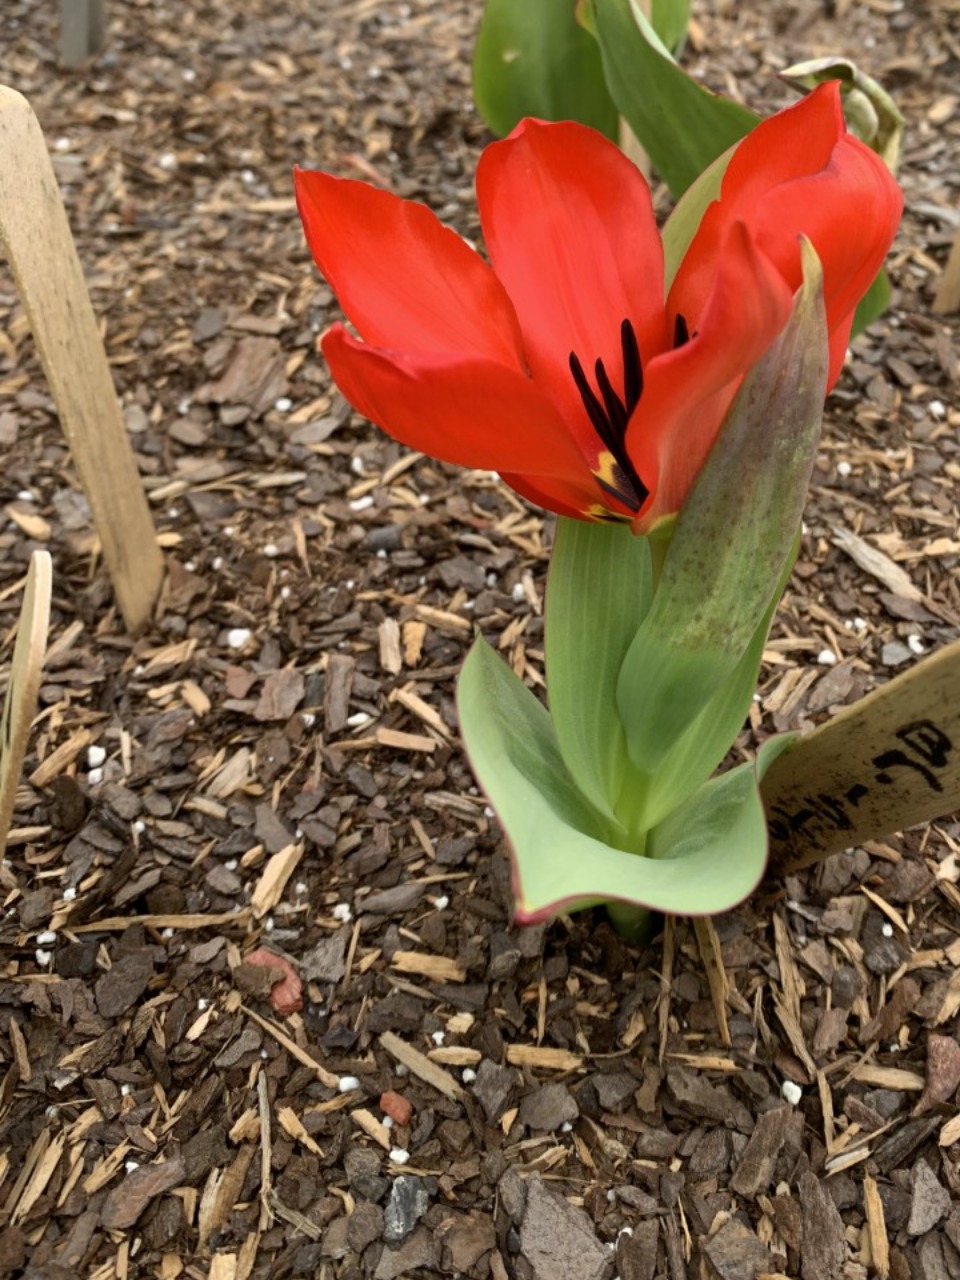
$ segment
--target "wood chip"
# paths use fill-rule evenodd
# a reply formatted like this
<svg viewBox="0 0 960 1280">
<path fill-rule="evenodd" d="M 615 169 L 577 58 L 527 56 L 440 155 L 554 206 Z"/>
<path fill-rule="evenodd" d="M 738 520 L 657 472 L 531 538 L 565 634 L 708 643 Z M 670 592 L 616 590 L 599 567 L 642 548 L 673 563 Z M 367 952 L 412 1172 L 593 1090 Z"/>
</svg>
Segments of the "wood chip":
<svg viewBox="0 0 960 1280">
<path fill-rule="evenodd" d="M 379 625 L 378 629 L 379 651 L 379 659 L 381 667 L 390 674 L 397 675 L 401 672 L 403 665 L 403 657 L 400 645 L 400 628 L 398 622 L 392 618 L 385 618 Z"/>
<path fill-rule="evenodd" d="M 59 1163 L 65 1147 L 66 1135 L 62 1132 L 51 1137 L 48 1131 L 41 1136 L 47 1140 L 17 1201 L 10 1221 L 14 1223 L 24 1219 L 45 1190 Z M 103 1163 L 103 1167 L 109 1166 L 109 1172 L 102 1181 L 97 1183 L 97 1187 L 104 1185 L 115 1172 L 125 1153 L 129 1148 L 129 1144 L 121 1144 L 117 1149 L 121 1151 L 120 1159 L 111 1163 L 109 1156 Z"/>
<path fill-rule="evenodd" d="M 314 1073 L 321 1083 L 331 1088 L 339 1088 L 339 1077 L 328 1071 L 281 1029 L 246 1006 L 241 1004 L 241 1010 L 267 1032 L 295 1058 Z"/>
<path fill-rule="evenodd" d="M 693 917 L 693 923 L 701 959 L 707 975 L 721 1042 L 724 1047 L 729 1047 L 732 1043 L 727 1019 L 726 1004 L 729 994 L 729 984 L 723 960 L 720 942 L 714 925 L 710 917 Z"/>
<path fill-rule="evenodd" d="M 815 1078 L 817 1069 L 804 1040 L 800 1017 L 801 998 L 804 993 L 804 986 L 793 957 L 793 950 L 786 924 L 780 914 L 773 916 L 776 954 L 782 991 L 782 997 L 774 991 L 773 995 L 774 1005 L 779 1019 L 794 1051 L 807 1070 L 811 1080 Z"/>
<path fill-rule="evenodd" d="M 404 663 L 408 668 L 414 668 L 419 664 L 426 635 L 427 628 L 425 623 L 417 620 L 408 620 L 402 624 L 403 653 Z"/>
<path fill-rule="evenodd" d="M 429 625 L 441 630 L 450 630 L 460 633 L 469 633 L 473 625 L 470 620 L 450 612 L 419 603 L 415 609 L 419 617 Z"/>
<path fill-rule="evenodd" d="M 278 1122 L 287 1134 L 318 1156 L 322 1158 L 324 1153 L 321 1148 L 305 1128 L 303 1124 L 291 1107 L 279 1107 L 276 1114 Z"/>
<path fill-rule="evenodd" d="M 562 1072 L 577 1070 L 583 1067 L 583 1057 L 563 1049 L 531 1045 L 508 1045 L 506 1052 L 506 1059 L 510 1065 Z"/>
<path fill-rule="evenodd" d="M 362 1130 L 385 1150 L 389 1152 L 392 1148 L 393 1144 L 390 1131 L 368 1110 L 362 1107 L 350 1112 L 350 1117 Z"/>
<path fill-rule="evenodd" d="M 317 1241 L 323 1238 L 323 1229 L 302 1214 L 283 1203 L 276 1194 L 272 1192 L 269 1202 L 269 1207 L 276 1216 L 289 1224 L 308 1238 Z"/>
<path fill-rule="evenodd" d="M 419 1078 L 452 1101 L 460 1101 L 464 1095 L 464 1089 L 449 1073 L 432 1061 L 428 1057 L 393 1033 L 388 1031 L 383 1033 L 379 1039 L 380 1046 L 396 1060 L 402 1063 Z"/>
<path fill-rule="evenodd" d="M 275 907 L 280 902 L 290 877 L 297 866 L 304 852 L 305 844 L 301 842 L 296 844 L 290 844 L 272 856 L 267 863 L 250 898 L 250 907 L 255 917 L 260 919 Z"/>
<path fill-rule="evenodd" d="M 878 895 L 865 886 L 861 885 L 860 890 L 871 902 L 878 907 L 905 936 L 909 936 L 909 928 L 900 912 Z"/>
<path fill-rule="evenodd" d="M 924 1078 L 916 1073 L 903 1068 L 890 1068 L 862 1062 L 850 1072 L 850 1078 L 875 1087 L 889 1090 L 922 1091 L 925 1085 Z"/>
<path fill-rule="evenodd" d="M 463 1046 L 440 1046 L 428 1052 L 427 1056 L 430 1060 L 447 1066 L 462 1067 L 474 1067 L 482 1060 L 482 1053 L 478 1050 Z"/>
<path fill-rule="evenodd" d="M 668 1042 L 672 985 L 676 946 L 676 929 L 674 918 L 668 915 L 664 920 L 663 949 L 658 1014 L 659 1048 L 659 1062 L 664 1063 Z"/>
<path fill-rule="evenodd" d="M 233 924 L 241 927 L 246 925 L 252 916 L 248 908 L 234 912 L 201 914 L 149 914 L 138 916 L 108 917 L 104 919 L 70 926 L 71 931 L 79 934 L 122 931 L 135 926 L 158 929 L 197 930 Z"/>
<path fill-rule="evenodd" d="M 428 953 L 401 950 L 395 953 L 392 963 L 392 967 L 403 973 L 415 974 L 433 981 L 463 983 L 466 979 L 466 970 L 452 958 Z"/>
<path fill-rule="evenodd" d="M 869 1244 L 870 1262 L 880 1280 L 886 1280 L 889 1275 L 889 1244 L 883 1206 L 876 1181 L 867 1173 L 864 1177 L 864 1207 Z"/>
<path fill-rule="evenodd" d="M 376 742 L 381 746 L 385 746 L 405 751 L 431 753 L 435 751 L 439 744 L 435 739 L 421 735 L 408 733 L 381 727 L 376 730 Z"/>
<path fill-rule="evenodd" d="M 34 771 L 29 778 L 30 785 L 41 790 L 50 786 L 54 779 L 62 773 L 83 753 L 93 740 L 93 736 L 88 729 L 79 729 L 47 757 Z"/>
<path fill-rule="evenodd" d="M 442 737 L 447 739 L 451 738 L 451 732 L 436 709 L 409 689 L 399 689 L 392 692 L 390 696 L 390 701 L 399 703 L 409 710 Z"/>
<path fill-rule="evenodd" d="M 206 794 L 216 799 L 226 799 L 245 786 L 252 779 L 253 753 L 248 747 L 240 747 L 215 773 L 206 787 Z"/>
<path fill-rule="evenodd" d="M 892 592 L 909 600 L 918 601 L 923 598 L 922 592 L 916 587 L 908 574 L 886 555 L 846 528 L 836 527 L 833 531 L 832 542 L 850 556 L 859 567 L 881 582 Z"/>
<path fill-rule="evenodd" d="M 274 1219 L 271 1205 L 272 1189 L 272 1132 L 270 1123 L 269 1087 L 265 1071 L 261 1068 L 257 1076 L 257 1094 L 260 1125 L 261 1159 L 261 1174 L 259 1228 L 260 1232 L 266 1231 Z M 271 1028 L 255 1015 L 250 1015 L 268 1030 Z"/>
<path fill-rule="evenodd" d="M 238 1280 L 238 1258 L 236 1254 L 219 1252 L 213 1255 L 207 1275 L 207 1280 Z"/>
</svg>

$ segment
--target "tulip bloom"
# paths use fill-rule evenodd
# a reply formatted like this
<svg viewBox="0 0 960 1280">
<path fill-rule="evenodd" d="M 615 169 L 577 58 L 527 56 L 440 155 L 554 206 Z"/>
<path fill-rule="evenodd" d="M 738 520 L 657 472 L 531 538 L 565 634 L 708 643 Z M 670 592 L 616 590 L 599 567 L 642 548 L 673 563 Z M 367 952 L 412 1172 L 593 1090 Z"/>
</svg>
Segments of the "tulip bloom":
<svg viewBox="0 0 960 1280">
<path fill-rule="evenodd" d="M 809 237 L 822 264 L 830 344 L 830 386 L 840 371 L 856 305 L 874 278 L 892 241 L 903 205 L 899 188 L 879 157 L 845 130 L 837 84 L 831 82 L 757 127 L 735 148 L 717 199 L 710 204 L 665 295 L 664 255 L 647 184 L 632 162 L 600 134 L 578 124 L 523 121 L 509 138 L 488 147 L 479 162 L 476 191 L 490 265 L 424 207 L 362 183 L 302 169 L 294 174 L 298 206 L 312 253 L 357 334 L 335 324 L 321 343 L 335 381 L 352 406 L 399 441 L 447 462 L 497 471 L 521 496 L 573 518 L 627 521 L 640 533 L 680 508 L 745 375 L 784 328 L 801 282 L 799 236 Z"/>
</svg>

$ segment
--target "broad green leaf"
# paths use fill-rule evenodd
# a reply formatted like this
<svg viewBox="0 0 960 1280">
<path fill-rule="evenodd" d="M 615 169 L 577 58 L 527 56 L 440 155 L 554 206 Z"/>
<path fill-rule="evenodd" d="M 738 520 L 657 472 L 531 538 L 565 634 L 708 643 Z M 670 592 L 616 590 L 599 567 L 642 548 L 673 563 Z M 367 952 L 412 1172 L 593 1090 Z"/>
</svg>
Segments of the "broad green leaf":
<svg viewBox="0 0 960 1280">
<path fill-rule="evenodd" d="M 648 541 L 631 533 L 630 526 L 587 522 L 560 517 L 547 582 L 545 625 L 547 697 L 561 755 L 585 796 L 613 822 L 617 821 L 612 807 L 622 787 L 627 754 L 625 737 L 617 706 L 617 681 L 623 660 L 652 598 L 652 574 Z"/>
<path fill-rule="evenodd" d="M 506 136 L 525 115 L 547 120 L 571 119 L 592 126 L 614 140 L 618 138 L 618 112 L 606 87 L 597 41 L 576 21 L 573 0 L 486 0 L 474 52 L 473 83 L 476 105 L 492 131 Z"/>
<path fill-rule="evenodd" d="M 755 765 L 748 762 L 703 784 L 693 796 L 652 831 L 646 851 L 657 867 L 671 866 L 681 873 L 677 905 L 666 909 L 694 915 L 705 915 L 727 910 L 748 896 L 762 878 L 768 855 L 767 829 Z"/>
<path fill-rule="evenodd" d="M 675 808 L 683 804 L 713 773 L 728 753 L 745 722 L 755 693 L 759 671 L 770 626 L 795 561 L 799 543 L 798 536 L 770 603 L 747 649 L 733 671 L 678 740 L 651 780 L 646 795 L 641 798 L 643 826 L 653 827 Z M 630 804 L 623 802 L 621 808 L 628 809 Z"/>
<path fill-rule="evenodd" d="M 677 519 L 676 529 L 660 574 L 654 600 L 624 662 L 618 687 L 618 704 L 627 735 L 630 756 L 638 771 L 653 780 L 680 738 L 735 670 L 752 642 L 787 563 L 801 516 L 818 440 L 826 386 L 827 342 L 820 264 L 808 241 L 802 242 L 805 280 L 785 330 L 745 379 Z"/>
<path fill-rule="evenodd" d="M 851 337 L 855 337 L 882 315 L 887 309 L 891 296 L 891 284 L 885 269 L 881 268 L 879 273 L 858 305 L 854 316 Z"/>
<path fill-rule="evenodd" d="M 482 785 L 487 789 L 487 753 L 492 745 L 495 757 L 509 758 L 511 769 L 528 780 L 542 795 L 545 803 L 564 824 L 606 839 L 606 823 L 579 791 L 561 757 L 548 711 L 482 637 L 478 637 L 465 660 L 458 682 L 457 695 L 462 734 L 471 763 Z M 499 797 L 489 792 L 499 812 Z"/>
<path fill-rule="evenodd" d="M 676 52 L 682 45 L 685 39 L 690 13 L 690 0 L 652 0 L 651 11 L 652 26 L 667 49 Z"/>
<path fill-rule="evenodd" d="M 606 81 L 612 98 L 675 196 L 681 194 L 713 161 L 757 125 L 759 117 L 737 103 L 712 93 L 680 69 L 638 6 L 630 0 L 591 0 Z"/>
<path fill-rule="evenodd" d="M 511 847 L 518 921 L 528 924 L 600 902 L 617 901 L 672 913 L 721 912 L 742 899 L 757 881 L 753 800 L 735 772 L 708 784 L 683 810 L 689 825 L 684 839 L 684 822 L 666 826 L 658 838 L 658 857 L 653 858 L 615 848 L 606 842 L 603 821 L 577 793 L 560 755 L 550 721 L 543 707 L 484 641 L 477 640 L 466 660 L 457 686 L 461 731 L 475 775 L 496 811 Z"/>
</svg>

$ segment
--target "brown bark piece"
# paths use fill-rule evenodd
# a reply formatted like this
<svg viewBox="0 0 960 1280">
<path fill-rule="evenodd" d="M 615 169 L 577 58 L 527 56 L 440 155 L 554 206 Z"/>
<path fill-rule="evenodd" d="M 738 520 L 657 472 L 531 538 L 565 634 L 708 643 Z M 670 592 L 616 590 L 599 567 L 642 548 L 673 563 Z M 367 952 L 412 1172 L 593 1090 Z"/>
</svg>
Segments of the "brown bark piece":
<svg viewBox="0 0 960 1280">
<path fill-rule="evenodd" d="M 773 1262 L 770 1252 L 753 1231 L 735 1219 L 728 1219 L 720 1228 L 703 1246 L 703 1252 L 718 1280 L 755 1280 L 758 1274 L 773 1271 Z"/>
<path fill-rule="evenodd" d="M 526 1207 L 520 1229 L 520 1250 L 531 1266 L 534 1280 L 603 1280 L 608 1271 L 609 1254 L 597 1238 L 587 1214 L 547 1187 L 539 1174 L 534 1174 L 528 1182 Z"/>
<path fill-rule="evenodd" d="M 753 1132 L 730 1180 L 730 1186 L 737 1194 L 750 1198 L 768 1189 L 773 1177 L 777 1158 L 784 1144 L 793 1111 L 790 1106 L 782 1106 L 759 1116 Z"/>
<path fill-rule="evenodd" d="M 839 1280 L 847 1255 L 844 1224 L 833 1200 L 817 1176 L 808 1170 L 800 1177 L 799 1194 L 803 1221 L 801 1255 L 801 1280 Z"/>
<path fill-rule="evenodd" d="M 101 1223 L 108 1230 L 126 1230 L 133 1226 L 143 1212 L 152 1201 L 181 1182 L 185 1176 L 185 1168 L 182 1158 L 178 1155 L 161 1163 L 141 1167 L 132 1171 L 109 1193 L 101 1211 Z"/>
</svg>

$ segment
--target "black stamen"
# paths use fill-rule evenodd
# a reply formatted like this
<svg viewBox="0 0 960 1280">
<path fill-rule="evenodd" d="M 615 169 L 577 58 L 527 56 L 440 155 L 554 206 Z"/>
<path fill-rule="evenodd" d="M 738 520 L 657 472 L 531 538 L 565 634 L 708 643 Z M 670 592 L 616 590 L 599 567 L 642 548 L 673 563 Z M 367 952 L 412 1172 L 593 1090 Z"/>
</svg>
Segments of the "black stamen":
<svg viewBox="0 0 960 1280">
<path fill-rule="evenodd" d="M 673 344 L 674 349 L 684 346 L 690 339 L 690 335 L 685 317 L 679 313 L 675 316 L 674 333 L 674 340 Z"/>
<path fill-rule="evenodd" d="M 605 414 L 603 408 L 588 382 L 580 361 L 576 354 L 571 352 L 569 358 L 569 366 L 582 401 L 592 424 L 608 448 L 612 446 L 609 437 L 609 423 Z"/>
<path fill-rule="evenodd" d="M 602 469 L 594 473 L 601 488 L 632 511 L 639 511 L 650 492 L 637 473 L 626 449 L 625 440 L 630 418 L 640 399 L 643 388 L 643 373 L 640 353 L 635 331 L 627 318 L 621 325 L 621 345 L 624 369 L 624 392 L 622 398 L 615 390 L 602 360 L 595 361 L 595 377 L 599 396 L 589 383 L 580 360 L 574 351 L 569 354 L 569 367 L 589 420 L 604 447 L 606 458 L 602 460 Z"/>
<path fill-rule="evenodd" d="M 602 395 L 608 419 L 613 430 L 615 438 L 622 438 L 626 428 L 628 415 L 625 405 L 613 389 L 602 361 L 598 359 L 595 363 L 595 372 L 597 385 Z"/>
<path fill-rule="evenodd" d="M 629 320 L 625 319 L 621 325 L 621 344 L 624 366 L 624 397 L 627 415 L 631 414 L 639 401 L 643 390 L 643 374 L 640 353 L 635 330 Z"/>
</svg>

